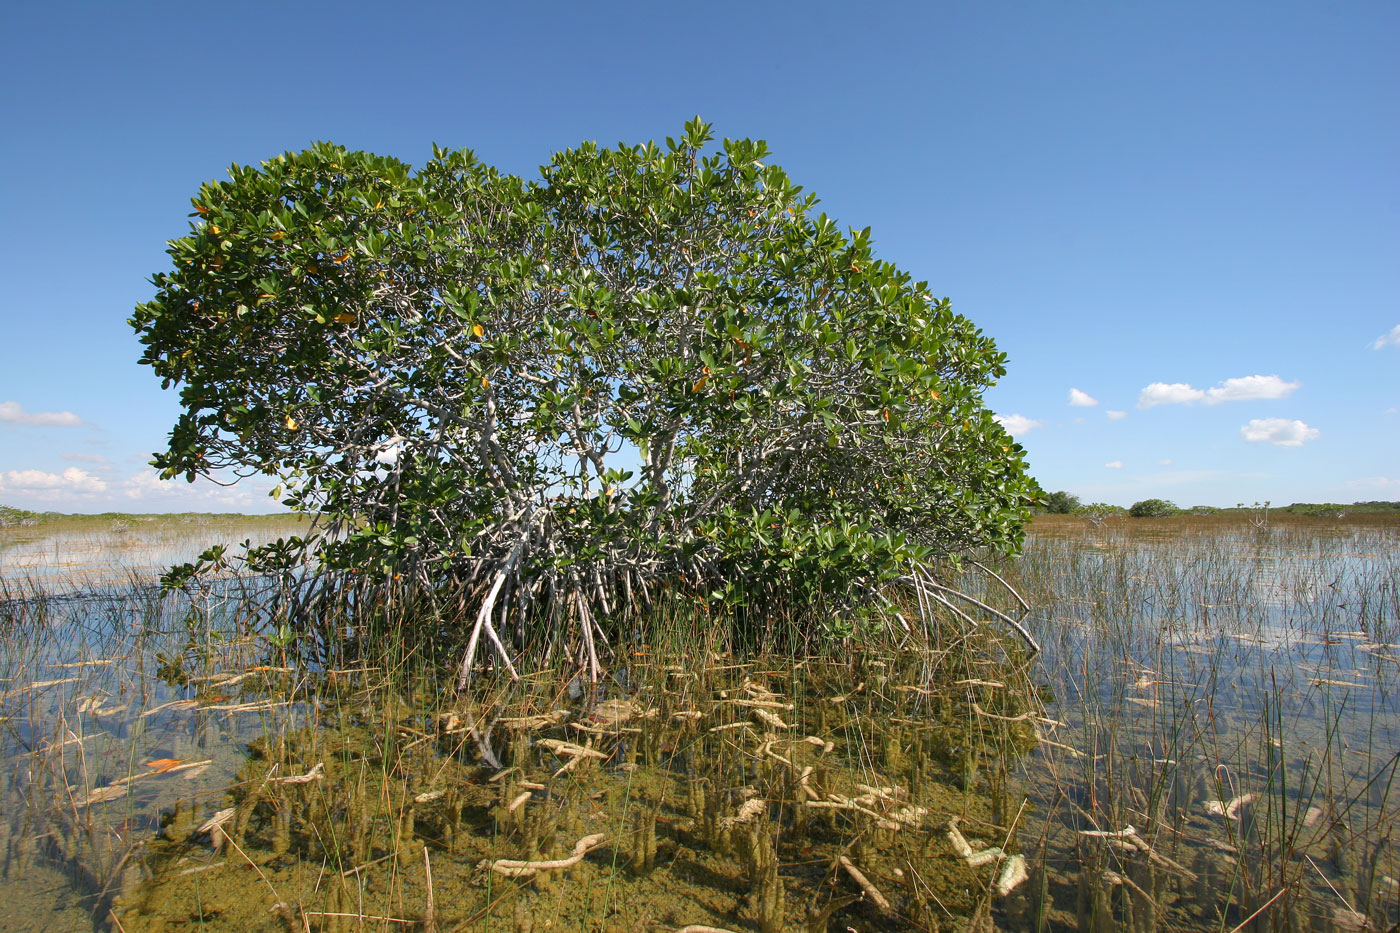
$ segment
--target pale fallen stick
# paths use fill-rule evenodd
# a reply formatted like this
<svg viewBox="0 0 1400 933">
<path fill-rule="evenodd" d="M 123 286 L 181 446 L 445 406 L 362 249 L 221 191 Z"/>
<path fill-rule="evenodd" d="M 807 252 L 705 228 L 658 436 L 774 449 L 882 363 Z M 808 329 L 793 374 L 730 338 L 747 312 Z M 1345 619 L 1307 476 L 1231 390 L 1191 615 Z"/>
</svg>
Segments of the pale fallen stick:
<svg viewBox="0 0 1400 933">
<path fill-rule="evenodd" d="M 538 872 L 570 867 L 579 863 L 590 850 L 606 842 L 606 832 L 585 836 L 577 841 L 570 856 L 562 859 L 544 860 L 522 860 L 498 859 L 493 862 L 482 862 L 483 866 L 498 874 L 508 877 L 532 877 Z"/>
<path fill-rule="evenodd" d="M 228 837 L 222 827 L 236 814 L 236 808 L 230 807 L 217 812 L 198 828 L 197 833 L 209 832 L 212 846 L 216 852 L 221 850 L 224 842 Z"/>
<path fill-rule="evenodd" d="M 47 687 L 76 682 L 81 679 L 77 677 L 69 677 L 36 682 L 20 687 L 12 689 L 0 695 L 0 699 L 7 699 L 13 696 L 38 690 Z"/>
<path fill-rule="evenodd" d="M 83 807 L 121 797 L 126 793 L 129 786 L 134 782 L 159 776 L 206 768 L 213 762 L 212 758 L 198 761 L 188 761 L 162 770 L 140 773 L 114 780 L 111 784 L 91 790 L 85 798 L 75 802 L 74 806 Z"/>
<path fill-rule="evenodd" d="M 721 828 L 727 828 L 749 822 L 762 813 L 766 812 L 767 804 L 762 798 L 754 797 L 744 802 L 734 816 L 723 818 L 720 822 Z"/>
<path fill-rule="evenodd" d="M 610 756 L 595 749 L 555 739 L 539 739 L 537 744 L 549 749 L 559 755 L 574 758 L 593 758 L 605 760 Z"/>
<path fill-rule="evenodd" d="M 894 910 L 891 904 L 879 890 L 847 856 L 843 855 L 837 860 L 840 865 L 864 892 L 874 906 L 882 913 L 888 916 L 894 914 Z"/>
<path fill-rule="evenodd" d="M 363 921 L 384 922 L 390 922 L 400 924 L 416 924 L 422 922 L 417 920 L 380 916 L 376 916 L 344 912 L 332 912 L 312 910 L 304 910 L 303 913 L 307 916 L 350 918 Z"/>
<path fill-rule="evenodd" d="M 192 699 L 179 700 L 171 701 L 141 713 L 139 718 L 144 718 L 166 710 L 181 710 L 193 708 L 198 706 L 199 701 Z"/>
<path fill-rule="evenodd" d="M 779 709 L 777 710 L 791 711 L 795 709 L 794 704 L 781 702 L 773 700 L 753 699 L 735 698 L 723 701 L 729 704 L 750 708 Z"/>
<path fill-rule="evenodd" d="M 1205 811 L 1213 815 L 1222 816 L 1232 820 L 1239 820 L 1239 811 L 1242 807 L 1255 801 L 1256 795 L 1251 793 L 1235 797 L 1228 802 L 1218 801 L 1207 801 L 1204 806 Z"/>
<path fill-rule="evenodd" d="M 780 717 L 766 709 L 762 708 L 753 708 L 750 712 L 753 717 L 765 725 L 777 729 L 788 729 L 793 727 L 789 724 L 785 723 Z"/>
<path fill-rule="evenodd" d="M 995 890 L 999 896 L 1005 896 L 1029 878 L 1024 855 L 1016 854 L 1007 859 L 995 884 Z"/>
<path fill-rule="evenodd" d="M 533 715 L 534 716 L 501 719 L 500 723 L 507 729 L 521 730 L 532 730 L 559 723 L 570 715 L 567 711 L 559 710 L 550 713 Z"/>
<path fill-rule="evenodd" d="M 318 763 L 304 774 L 273 778 L 268 778 L 268 783 L 274 784 L 293 785 L 310 783 L 324 779 L 324 763 Z"/>
<path fill-rule="evenodd" d="M 989 719 L 1007 722 L 1019 722 L 1037 718 L 1036 714 L 1031 712 L 1024 713 L 1016 716 L 1005 716 L 988 712 L 982 709 L 975 701 L 972 705 L 973 710 L 979 715 Z"/>
<path fill-rule="evenodd" d="M 953 817 L 945 825 L 946 834 L 958 857 L 963 859 L 969 865 L 975 867 L 1005 857 L 1005 852 L 999 847 L 991 847 L 975 852 L 957 827 L 957 818 Z"/>
<path fill-rule="evenodd" d="M 809 800 L 804 802 L 805 806 L 818 809 L 838 809 L 859 812 L 872 817 L 880 828 L 895 831 L 901 829 L 901 824 L 887 818 L 882 814 L 863 806 L 855 800 L 837 795 L 828 795 L 838 799 L 825 801 L 817 800 Z"/>
<path fill-rule="evenodd" d="M 707 731 L 713 733 L 741 728 L 752 728 L 753 724 L 746 721 L 737 722 L 713 727 Z"/>
</svg>

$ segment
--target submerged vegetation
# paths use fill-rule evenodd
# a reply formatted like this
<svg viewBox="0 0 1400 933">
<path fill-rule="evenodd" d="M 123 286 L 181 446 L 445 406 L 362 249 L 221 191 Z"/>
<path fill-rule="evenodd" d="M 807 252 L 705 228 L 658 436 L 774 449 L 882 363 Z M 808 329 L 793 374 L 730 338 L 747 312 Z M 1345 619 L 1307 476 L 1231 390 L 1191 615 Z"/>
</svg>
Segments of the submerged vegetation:
<svg viewBox="0 0 1400 933">
<path fill-rule="evenodd" d="M 1027 621 L 1044 650 L 1030 666 L 1000 621 L 971 628 L 954 616 L 929 639 L 849 637 L 837 657 L 746 651 L 692 599 L 665 603 L 596 684 L 573 658 L 559 658 L 520 678 L 479 678 L 454 695 L 455 673 L 426 648 L 368 634 L 313 646 L 278 629 L 275 577 L 223 574 L 185 592 L 134 585 L 59 598 L 14 589 L 0 607 L 2 896 L 27 926 L 53 929 L 804 930 L 1288 931 L 1383 930 L 1400 921 L 1397 773 L 1400 738 L 1400 526 L 1383 514 L 1347 521 L 1277 514 L 1263 527 L 1239 515 L 1090 522 L 1056 515 L 1036 520 L 1023 556 L 988 566 L 1037 606 Z M 988 600 L 1010 596 L 975 567 L 957 585 Z"/>
</svg>

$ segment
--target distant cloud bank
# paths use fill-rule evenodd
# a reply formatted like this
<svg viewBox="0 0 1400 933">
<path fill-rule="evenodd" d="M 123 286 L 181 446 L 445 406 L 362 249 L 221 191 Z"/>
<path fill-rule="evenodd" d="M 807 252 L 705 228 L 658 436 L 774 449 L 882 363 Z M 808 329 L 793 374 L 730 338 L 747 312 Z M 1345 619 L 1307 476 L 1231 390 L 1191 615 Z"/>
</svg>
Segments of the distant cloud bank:
<svg viewBox="0 0 1400 933">
<path fill-rule="evenodd" d="M 1276 375 L 1255 375 L 1228 379 L 1209 389 L 1198 389 L 1187 383 L 1152 383 L 1141 390 L 1137 405 L 1140 410 L 1166 404 L 1192 404 L 1198 402 L 1213 404 L 1231 401 L 1286 398 L 1301 386 L 1301 382 L 1288 382 Z"/>
<path fill-rule="evenodd" d="M 82 419 L 75 414 L 67 411 L 55 412 L 50 411 L 27 413 L 19 403 L 12 401 L 0 402 L 0 422 L 34 426 L 79 426 L 83 424 Z"/>
<path fill-rule="evenodd" d="M 1396 325 L 1389 333 L 1382 335 L 1375 340 L 1373 345 L 1374 349 L 1379 350 L 1389 346 L 1393 346 L 1400 347 L 1400 325 Z"/>
<path fill-rule="evenodd" d="M 38 493 L 44 498 L 52 498 L 57 494 L 71 493 L 92 494 L 105 492 L 107 488 L 106 481 L 80 468 L 70 467 L 59 473 L 50 473 L 35 469 L 7 471 L 0 475 L 0 492 Z"/>
</svg>

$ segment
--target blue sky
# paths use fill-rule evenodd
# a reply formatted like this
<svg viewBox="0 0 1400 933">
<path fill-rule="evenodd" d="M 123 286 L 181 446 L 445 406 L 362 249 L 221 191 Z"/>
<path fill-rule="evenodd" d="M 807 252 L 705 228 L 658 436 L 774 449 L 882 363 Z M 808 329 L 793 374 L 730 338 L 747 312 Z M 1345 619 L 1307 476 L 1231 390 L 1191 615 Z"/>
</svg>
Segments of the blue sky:
<svg viewBox="0 0 1400 933">
<path fill-rule="evenodd" d="M 1189 504 L 1400 499 L 1400 63 L 1400 4 L 1213 3 L 625 4 L 12 3 L 0 43 L 3 100 L 0 344 L 0 503 L 59 511 L 269 510 L 264 486 L 160 484 L 146 465 L 176 418 L 177 402 L 144 367 L 126 317 L 153 293 L 147 278 L 168 265 L 163 243 L 187 231 L 189 200 L 201 182 L 322 138 L 423 163 L 433 143 L 470 149 L 505 171 L 532 175 L 552 152 L 590 138 L 604 144 L 662 138 L 699 113 L 723 136 L 766 138 L 777 161 L 844 225 L 873 228 L 877 251 L 946 295 L 1009 353 L 1009 374 L 987 397 L 1028 450 L 1032 471 L 1046 487 L 1123 505 L 1154 495 Z"/>
</svg>

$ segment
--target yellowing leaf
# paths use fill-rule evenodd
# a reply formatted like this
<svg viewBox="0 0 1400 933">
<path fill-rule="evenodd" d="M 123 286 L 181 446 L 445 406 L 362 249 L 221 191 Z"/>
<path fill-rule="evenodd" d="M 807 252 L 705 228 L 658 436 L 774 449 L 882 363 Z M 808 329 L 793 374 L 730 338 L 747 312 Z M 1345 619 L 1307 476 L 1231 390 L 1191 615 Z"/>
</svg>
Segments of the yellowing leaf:
<svg viewBox="0 0 1400 933">
<path fill-rule="evenodd" d="M 287 429 L 293 431 L 298 430 L 298 422 L 290 415 L 286 416 L 285 424 Z"/>
<path fill-rule="evenodd" d="M 350 255 L 349 251 L 347 251 L 332 261 L 336 264 L 342 264 L 348 259 Z"/>
<path fill-rule="evenodd" d="M 707 383 L 709 376 L 707 374 L 702 376 L 693 384 L 692 389 L 692 393 L 698 393 L 702 391 Z"/>
<path fill-rule="evenodd" d="M 285 232 L 280 230 L 272 233 L 271 235 L 271 239 L 279 241 L 284 239 L 285 235 Z"/>
<path fill-rule="evenodd" d="M 472 328 L 473 335 L 478 338 L 482 338 L 484 335 L 484 327 L 480 324 L 474 324 Z"/>
<path fill-rule="evenodd" d="M 347 312 L 343 312 L 335 316 L 334 320 L 337 322 L 347 324 L 354 323 L 357 319 L 355 314 Z"/>
<path fill-rule="evenodd" d="M 486 389 L 489 385 L 489 381 L 487 377 L 483 375 L 481 378 L 481 387 Z"/>
<path fill-rule="evenodd" d="M 888 408 L 887 408 L 882 411 L 882 417 L 887 424 L 890 420 L 890 412 Z"/>
</svg>

